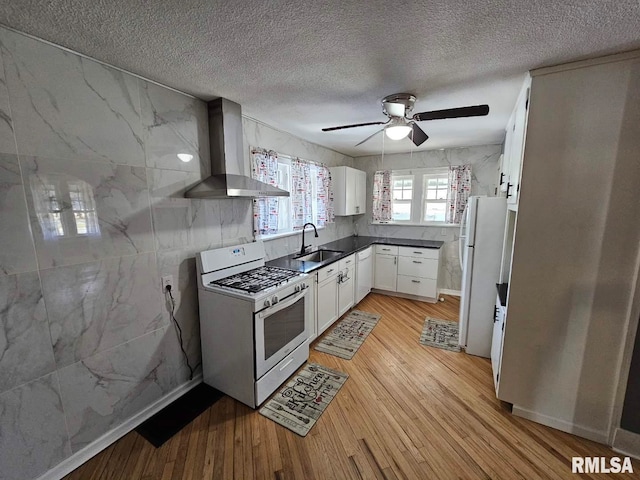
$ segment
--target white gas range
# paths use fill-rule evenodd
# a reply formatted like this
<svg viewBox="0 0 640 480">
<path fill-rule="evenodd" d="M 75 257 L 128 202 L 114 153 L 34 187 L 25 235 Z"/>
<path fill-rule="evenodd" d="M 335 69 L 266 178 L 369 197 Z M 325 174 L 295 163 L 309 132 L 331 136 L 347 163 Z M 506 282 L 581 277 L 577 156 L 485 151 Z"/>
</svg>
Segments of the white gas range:
<svg viewBox="0 0 640 480">
<path fill-rule="evenodd" d="M 307 306 L 309 287 L 306 274 L 274 267 L 265 266 L 265 251 L 262 241 L 201 252 L 196 257 L 198 277 L 203 375 L 205 383 L 254 408 L 258 406 L 309 358 L 308 339 L 310 329 Z"/>
</svg>

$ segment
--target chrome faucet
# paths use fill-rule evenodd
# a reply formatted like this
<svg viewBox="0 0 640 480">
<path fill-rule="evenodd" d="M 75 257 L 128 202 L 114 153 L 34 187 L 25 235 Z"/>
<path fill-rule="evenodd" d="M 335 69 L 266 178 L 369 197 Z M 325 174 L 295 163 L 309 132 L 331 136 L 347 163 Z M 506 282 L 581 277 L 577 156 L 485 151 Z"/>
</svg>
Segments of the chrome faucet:
<svg viewBox="0 0 640 480">
<path fill-rule="evenodd" d="M 308 225 L 312 226 L 315 232 L 315 236 L 317 239 L 318 235 L 317 230 L 315 225 L 312 223 L 307 223 L 303 225 L 302 230 L 302 244 L 299 256 L 305 255 L 306 252 L 307 254 L 307 249 L 312 246 L 310 245 L 305 246 L 305 239 L 304 241 L 305 235 L 305 229 Z"/>
</svg>

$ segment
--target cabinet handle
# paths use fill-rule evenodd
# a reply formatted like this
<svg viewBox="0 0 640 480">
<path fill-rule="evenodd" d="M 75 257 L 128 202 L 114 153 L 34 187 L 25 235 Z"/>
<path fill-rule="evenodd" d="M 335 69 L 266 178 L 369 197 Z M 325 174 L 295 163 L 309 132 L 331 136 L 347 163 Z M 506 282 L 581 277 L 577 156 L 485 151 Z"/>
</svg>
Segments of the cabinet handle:
<svg viewBox="0 0 640 480">
<path fill-rule="evenodd" d="M 505 177 L 504 173 L 501 172 L 500 175 L 499 185 L 501 186 L 504 182 L 504 175 Z"/>
<path fill-rule="evenodd" d="M 395 265 L 397 261 L 397 257 L 394 257 L 394 265 Z"/>
<path fill-rule="evenodd" d="M 329 273 L 330 273 L 334 271 L 334 269 L 331 269 L 326 272 Z"/>
<path fill-rule="evenodd" d="M 382 251 L 389 251 L 392 249 L 387 248 L 383 248 Z"/>
<path fill-rule="evenodd" d="M 414 259 L 413 263 L 419 264 L 423 264 L 422 263 L 421 261 L 415 261 Z"/>
<path fill-rule="evenodd" d="M 513 185 L 511 183 L 507 182 L 506 198 L 510 198 L 512 195 L 509 193 L 510 189 Z"/>
<path fill-rule="evenodd" d="M 351 261 L 353 260 L 348 260 L 344 262 L 347 264 L 351 263 Z"/>
<path fill-rule="evenodd" d="M 418 280 L 412 280 L 413 283 L 422 283 Z"/>
<path fill-rule="evenodd" d="M 417 251 L 412 252 L 415 254 L 423 254 L 423 252 Z"/>
</svg>

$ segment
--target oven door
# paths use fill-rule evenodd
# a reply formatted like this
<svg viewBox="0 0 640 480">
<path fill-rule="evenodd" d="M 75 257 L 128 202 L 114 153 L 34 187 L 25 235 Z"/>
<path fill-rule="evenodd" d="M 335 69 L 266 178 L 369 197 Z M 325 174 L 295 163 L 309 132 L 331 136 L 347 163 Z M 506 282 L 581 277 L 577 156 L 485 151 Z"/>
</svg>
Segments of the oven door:
<svg viewBox="0 0 640 480">
<path fill-rule="evenodd" d="M 292 351 L 306 340 L 309 334 L 308 320 L 305 313 L 307 311 L 305 303 L 308 299 L 308 287 L 284 299 L 272 306 L 255 314 L 255 342 L 256 364 L 256 379 L 258 379 L 282 360 Z"/>
</svg>

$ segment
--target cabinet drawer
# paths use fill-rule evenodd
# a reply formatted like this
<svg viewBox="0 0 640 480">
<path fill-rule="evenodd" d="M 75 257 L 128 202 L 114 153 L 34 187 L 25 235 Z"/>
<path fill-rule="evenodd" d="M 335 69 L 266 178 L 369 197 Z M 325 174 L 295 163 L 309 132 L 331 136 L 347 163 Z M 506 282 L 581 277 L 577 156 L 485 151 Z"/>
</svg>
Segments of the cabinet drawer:
<svg viewBox="0 0 640 480">
<path fill-rule="evenodd" d="M 340 271 L 345 271 L 348 267 L 350 271 L 354 269 L 355 267 L 355 254 L 354 254 L 340 260 L 338 265 Z"/>
<path fill-rule="evenodd" d="M 398 247 L 399 251 L 398 255 L 408 257 L 435 259 L 437 260 L 439 257 L 439 249 L 431 248 L 402 247 Z"/>
<path fill-rule="evenodd" d="M 426 258 L 406 257 L 398 257 L 398 274 L 407 276 L 434 279 L 438 279 L 438 260 Z"/>
<path fill-rule="evenodd" d="M 339 271 L 339 264 L 340 263 L 336 262 L 323 268 L 318 271 L 318 283 L 322 283 L 329 278 L 336 276 Z"/>
<path fill-rule="evenodd" d="M 396 255 L 398 254 L 398 248 L 397 246 L 385 245 L 375 245 L 375 251 L 377 254 Z"/>
<path fill-rule="evenodd" d="M 428 279 L 402 275 L 398 275 L 397 280 L 397 291 L 403 293 L 425 297 L 436 298 L 437 281 L 434 279 Z"/>
</svg>

